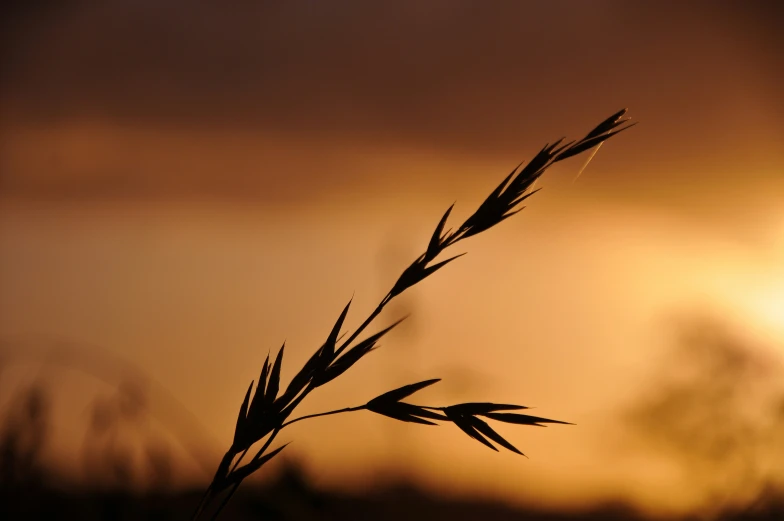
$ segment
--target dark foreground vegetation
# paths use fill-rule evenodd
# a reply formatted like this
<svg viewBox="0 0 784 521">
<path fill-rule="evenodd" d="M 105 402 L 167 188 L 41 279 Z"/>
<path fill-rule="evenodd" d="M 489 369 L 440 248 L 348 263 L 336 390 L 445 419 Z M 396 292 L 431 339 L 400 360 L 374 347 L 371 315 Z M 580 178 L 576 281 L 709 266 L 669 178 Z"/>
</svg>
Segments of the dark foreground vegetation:
<svg viewBox="0 0 784 521">
<path fill-rule="evenodd" d="M 441 520 L 554 521 L 567 520 L 596 521 L 631 520 L 644 521 L 652 518 L 638 512 L 631 506 L 621 503 L 609 503 L 582 510 L 534 508 L 515 508 L 499 503 L 469 498 L 461 499 L 440 497 L 405 483 L 384 487 L 369 493 L 342 493 L 319 490 L 311 485 L 296 466 L 286 466 L 266 485 L 251 485 L 239 491 L 223 513 L 223 518 L 229 520 L 300 521 L 333 520 L 358 521 Z M 37 485 L 13 486 L 6 483 L 0 492 L 0 520 L 174 520 L 187 519 L 194 503 L 199 501 L 201 490 L 179 492 L 134 494 L 123 492 L 66 491 L 63 487 Z M 768 521 L 784 519 L 784 494 L 771 494 L 742 510 L 725 513 L 718 518 L 722 521 Z M 702 516 L 680 516 L 679 521 L 698 521 Z"/>
</svg>

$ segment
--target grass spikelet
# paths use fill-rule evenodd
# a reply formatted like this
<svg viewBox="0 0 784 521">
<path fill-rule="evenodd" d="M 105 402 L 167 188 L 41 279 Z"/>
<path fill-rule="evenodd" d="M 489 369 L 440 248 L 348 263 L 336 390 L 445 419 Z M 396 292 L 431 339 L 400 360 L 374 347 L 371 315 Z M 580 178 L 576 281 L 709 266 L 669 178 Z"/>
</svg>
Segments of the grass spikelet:
<svg viewBox="0 0 784 521">
<path fill-rule="evenodd" d="M 351 305 L 350 300 L 343 309 L 323 345 L 319 347 L 292 379 L 283 393 L 279 396 L 281 372 L 285 343 L 278 352 L 272 365 L 268 354 L 264 363 L 252 398 L 253 381 L 249 386 L 239 410 L 233 442 L 219 464 L 215 476 L 191 519 L 198 519 L 219 494 L 226 493 L 211 519 L 216 519 L 243 480 L 258 470 L 284 449 L 286 445 L 268 451 L 281 430 L 294 423 L 318 417 L 349 412 L 367 411 L 399 421 L 433 426 L 450 422 L 473 439 L 498 453 L 497 445 L 519 455 L 525 455 L 499 434 L 482 418 L 512 425 L 544 426 L 550 424 L 569 424 L 568 422 L 509 412 L 528 409 L 522 405 L 481 402 L 471 402 L 442 406 L 420 405 L 403 401 L 417 392 L 438 382 L 437 378 L 406 385 L 379 395 L 362 405 L 289 419 L 296 408 L 310 393 L 344 374 L 378 346 L 378 341 L 396 326 L 402 319 L 356 343 L 357 338 L 369 327 L 390 301 L 465 254 L 459 253 L 439 262 L 433 263 L 443 252 L 461 241 L 490 229 L 522 210 L 521 204 L 538 191 L 532 188 L 545 171 L 555 163 L 580 154 L 597 146 L 613 136 L 633 126 L 624 118 L 625 108 L 604 120 L 581 139 L 565 143 L 563 138 L 542 148 L 525 166 L 520 162 L 458 228 L 444 231 L 455 204 L 449 207 L 438 222 L 424 252 L 408 266 L 369 316 L 341 344 L 341 331 Z M 263 441 L 262 446 L 249 462 L 242 465 L 242 461 L 252 446 Z"/>
</svg>

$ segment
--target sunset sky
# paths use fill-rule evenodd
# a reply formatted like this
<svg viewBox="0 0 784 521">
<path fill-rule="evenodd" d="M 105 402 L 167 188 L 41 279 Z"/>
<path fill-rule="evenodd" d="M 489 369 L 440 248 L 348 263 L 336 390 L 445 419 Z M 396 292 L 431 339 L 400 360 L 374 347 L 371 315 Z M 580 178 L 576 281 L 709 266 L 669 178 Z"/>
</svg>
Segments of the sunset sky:
<svg viewBox="0 0 784 521">
<path fill-rule="evenodd" d="M 129 363 L 150 377 L 150 410 L 156 426 L 194 445 L 211 465 L 229 445 L 240 400 L 268 353 L 286 341 L 285 379 L 321 344 L 347 299 L 355 295 L 347 326 L 356 327 L 426 244 L 444 209 L 457 200 L 452 223 L 457 226 L 515 165 L 562 136 L 577 138 L 624 106 L 638 125 L 605 143 L 579 177 L 587 155 L 566 161 L 548 171 L 524 213 L 457 247 L 469 253 L 393 304 L 376 327 L 411 311 L 412 317 L 359 366 L 303 403 L 303 414 L 358 404 L 396 386 L 438 376 L 445 380 L 415 398 L 430 405 L 487 400 L 536 406 L 535 414 L 575 422 L 576 426 L 498 429 L 530 457 L 491 452 L 450 425 L 424 428 L 364 413 L 313 420 L 280 435 L 311 476 L 324 486 L 357 486 L 378 475 L 403 474 L 439 491 L 565 505 L 620 497 L 656 509 L 700 506 L 711 493 L 741 502 L 767 479 L 784 485 L 784 454 L 771 439 L 784 439 L 784 131 L 782 7 L 775 2 L 478 1 L 376 2 L 317 1 L 209 3 L 115 0 L 69 4 L 16 2 L 0 19 L 0 276 L 0 408 L 11 389 L 45 375 L 58 390 L 61 437 L 51 457 L 73 465 L 91 398 L 111 394 Z M 725 443 L 731 457 L 691 448 L 681 439 Z M 752 474 L 748 491 L 737 485 L 735 464 Z M 713 393 L 730 392 L 735 403 L 719 411 Z M 732 425 L 748 426 L 754 437 L 737 440 Z"/>
</svg>

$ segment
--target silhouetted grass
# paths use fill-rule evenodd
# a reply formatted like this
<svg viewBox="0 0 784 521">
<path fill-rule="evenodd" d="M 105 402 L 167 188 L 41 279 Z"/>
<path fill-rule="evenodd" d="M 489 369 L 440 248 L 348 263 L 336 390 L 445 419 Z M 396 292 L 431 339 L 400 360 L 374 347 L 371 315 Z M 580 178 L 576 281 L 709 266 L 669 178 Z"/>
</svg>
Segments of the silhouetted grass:
<svg viewBox="0 0 784 521">
<path fill-rule="evenodd" d="M 282 429 L 296 422 L 321 416 L 358 411 L 369 411 L 401 421 L 429 425 L 445 422 L 451 422 L 473 439 L 496 451 L 496 444 L 519 455 L 523 453 L 498 434 L 485 420 L 490 420 L 521 425 L 540 425 L 565 422 L 513 412 L 527 409 L 522 405 L 472 402 L 445 406 L 425 406 L 402 401 L 414 393 L 439 381 L 435 379 L 410 384 L 383 394 L 362 405 L 289 419 L 296 408 L 311 392 L 339 377 L 378 346 L 378 341 L 398 324 L 402 319 L 360 341 L 354 342 L 393 299 L 462 255 L 463 253 L 435 262 L 442 253 L 462 241 L 490 229 L 521 210 L 521 203 L 536 192 L 533 187 L 538 178 L 553 164 L 596 147 L 612 136 L 627 128 L 624 109 L 606 119 L 581 139 L 562 144 L 564 138 L 545 146 L 526 166 L 518 165 L 456 230 L 443 231 L 454 205 L 449 207 L 437 225 L 425 251 L 406 268 L 386 295 L 359 327 L 344 340 L 341 330 L 352 302 L 346 305 L 324 343 L 309 359 L 283 391 L 280 379 L 285 343 L 271 363 L 269 355 L 264 363 L 254 392 L 254 382 L 250 383 L 239 411 L 233 440 L 193 516 L 194 520 L 200 517 L 211 500 L 224 493 L 223 500 L 211 518 L 216 518 L 242 482 L 283 450 L 286 445 L 270 450 L 273 442 Z M 253 445 L 264 440 L 263 444 L 250 461 L 243 465 L 242 461 Z"/>
</svg>

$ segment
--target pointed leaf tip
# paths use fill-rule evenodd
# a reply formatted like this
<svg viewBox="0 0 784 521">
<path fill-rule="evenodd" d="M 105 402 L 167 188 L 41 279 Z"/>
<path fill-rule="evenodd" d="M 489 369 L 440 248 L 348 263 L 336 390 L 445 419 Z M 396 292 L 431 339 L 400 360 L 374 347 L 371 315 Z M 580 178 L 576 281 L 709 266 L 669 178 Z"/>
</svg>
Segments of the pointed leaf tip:
<svg viewBox="0 0 784 521">
<path fill-rule="evenodd" d="M 277 355 L 269 377 L 269 381 L 265 393 L 265 401 L 269 404 L 273 402 L 277 397 L 280 384 L 280 376 L 282 364 L 282 360 L 285 347 L 285 342 L 284 342 Z"/>
<path fill-rule="evenodd" d="M 269 352 L 264 363 L 257 383 L 255 392 L 251 401 L 248 413 L 252 418 L 258 418 L 265 400 L 265 395 L 269 370 Z"/>
<path fill-rule="evenodd" d="M 422 270 L 421 274 L 418 278 L 414 284 L 419 282 L 450 262 L 466 254 L 468 252 L 464 252 L 456 255 L 438 263 L 428 267 Z"/>
<path fill-rule="evenodd" d="M 528 407 L 514 404 L 500 404 L 488 402 L 469 402 L 450 406 L 450 409 L 456 411 L 461 414 L 476 415 L 484 415 L 488 413 L 504 410 L 519 410 L 528 409 Z"/>
<path fill-rule="evenodd" d="M 354 297 L 353 293 L 351 298 L 344 308 L 332 329 L 325 344 L 325 354 L 331 361 L 331 357 L 335 354 L 335 348 L 338 341 L 338 336 L 345 320 L 351 304 Z"/>
<path fill-rule="evenodd" d="M 251 381 L 239 411 L 235 428 L 234 443 L 236 444 L 244 434 L 247 421 L 248 412 L 251 392 L 253 387 L 254 381 Z"/>
<path fill-rule="evenodd" d="M 371 400 L 368 404 L 383 402 L 397 402 L 410 395 L 416 392 L 440 381 L 441 379 L 437 378 L 403 386 L 383 394 Z"/>
<path fill-rule="evenodd" d="M 482 415 L 494 420 L 508 423 L 520 425 L 542 426 L 547 423 L 554 424 L 561 424 L 574 425 L 567 422 L 528 415 L 513 413 L 505 413 L 490 412 L 482 414 Z"/>
<path fill-rule="evenodd" d="M 590 132 L 586 135 L 583 141 L 585 141 L 606 133 L 623 123 L 621 119 L 626 113 L 628 109 L 622 109 L 611 116 L 607 118 L 598 125 Z"/>
<path fill-rule="evenodd" d="M 484 435 L 505 448 L 517 454 L 523 455 L 524 454 L 506 440 L 490 427 L 486 422 L 474 417 L 470 417 L 470 422 L 473 427 Z"/>
<path fill-rule="evenodd" d="M 449 216 L 455 204 L 454 202 L 446 211 L 435 228 L 428 245 L 425 260 L 428 261 L 434 259 L 440 252 L 444 237 L 443 234 L 443 230 Z"/>
<path fill-rule="evenodd" d="M 466 417 L 460 416 L 451 416 L 447 414 L 455 425 L 462 430 L 472 438 L 478 441 L 494 451 L 499 452 L 497 448 L 480 434 L 468 420 Z"/>
</svg>

